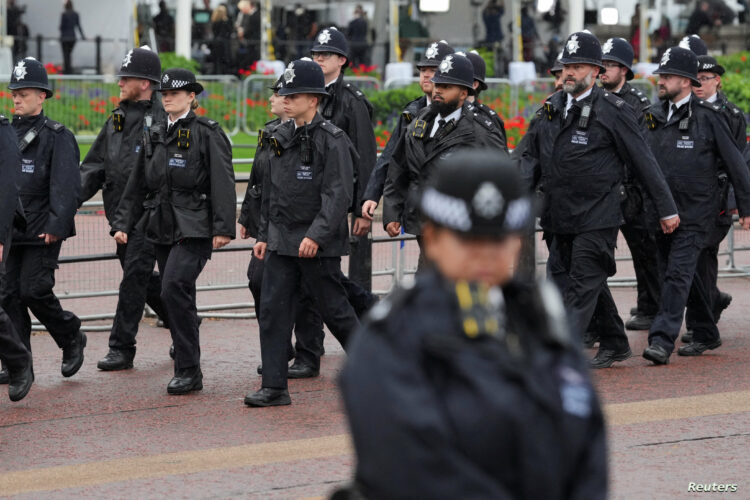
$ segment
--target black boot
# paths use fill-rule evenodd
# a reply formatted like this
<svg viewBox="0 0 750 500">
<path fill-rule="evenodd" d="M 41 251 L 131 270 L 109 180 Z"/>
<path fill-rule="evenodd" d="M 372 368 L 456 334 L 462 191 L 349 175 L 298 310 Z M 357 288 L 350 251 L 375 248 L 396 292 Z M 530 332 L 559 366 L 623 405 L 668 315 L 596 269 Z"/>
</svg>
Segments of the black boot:
<svg viewBox="0 0 750 500">
<path fill-rule="evenodd" d="M 247 395 L 244 400 L 245 404 L 252 407 L 263 407 L 287 405 L 291 405 L 291 400 L 287 389 L 261 388 L 260 390 L 252 394 Z"/>
<path fill-rule="evenodd" d="M 30 360 L 23 368 L 17 371 L 9 371 L 10 380 L 8 389 L 9 399 L 14 402 L 22 400 L 28 393 L 34 380 L 34 376 L 32 363 Z"/>
<path fill-rule="evenodd" d="M 129 369 L 133 369 L 133 362 L 135 351 L 110 348 L 110 349 L 106 356 L 97 363 L 98 368 L 103 371 L 116 371 Z"/>
<path fill-rule="evenodd" d="M 192 368 L 177 370 L 175 375 L 168 384 L 167 390 L 168 394 L 175 395 L 182 395 L 187 394 L 192 391 L 202 390 L 203 386 L 202 382 L 203 376 L 200 367 L 194 367 Z"/>
<path fill-rule="evenodd" d="M 10 379 L 9 376 L 8 370 L 4 367 L 0 372 L 0 385 L 4 384 L 8 384 Z"/>
<path fill-rule="evenodd" d="M 83 332 L 79 331 L 74 338 L 68 345 L 63 348 L 63 357 L 61 367 L 61 372 L 64 377 L 70 377 L 76 374 L 82 365 L 84 360 L 84 351 L 87 341 L 87 337 Z"/>
</svg>

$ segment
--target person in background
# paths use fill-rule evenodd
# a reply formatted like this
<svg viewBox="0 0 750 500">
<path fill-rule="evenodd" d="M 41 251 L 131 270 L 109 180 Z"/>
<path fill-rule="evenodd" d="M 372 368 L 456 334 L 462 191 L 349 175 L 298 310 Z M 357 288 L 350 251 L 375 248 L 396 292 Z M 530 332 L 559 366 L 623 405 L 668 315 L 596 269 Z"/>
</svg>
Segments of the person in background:
<svg viewBox="0 0 750 500">
<path fill-rule="evenodd" d="M 76 27 L 78 30 L 82 39 L 86 40 L 82 30 L 78 13 L 74 10 L 73 5 L 71 0 L 67 0 L 64 5 L 64 10 L 61 16 L 60 25 L 61 44 L 62 48 L 64 64 L 63 65 L 63 73 L 68 74 L 73 73 L 71 58 L 73 49 L 76 43 Z"/>
<path fill-rule="evenodd" d="M 174 50 L 175 32 L 175 20 L 169 12 L 165 1 L 161 0 L 159 3 L 159 12 L 153 19 L 155 33 L 157 40 L 158 53 L 167 52 Z"/>
<path fill-rule="evenodd" d="M 504 13 L 504 5 L 496 0 L 490 0 L 482 11 L 482 18 L 485 25 L 485 44 L 490 45 L 502 42 L 503 38 L 503 34 L 501 24 L 501 19 Z"/>
<path fill-rule="evenodd" d="M 211 30 L 212 34 L 211 51 L 211 55 L 213 62 L 213 74 L 226 74 L 230 73 L 231 59 L 230 40 L 234 32 L 234 28 L 232 24 L 229 20 L 227 10 L 225 5 L 220 5 L 211 13 Z"/>
<path fill-rule="evenodd" d="M 355 17 L 349 24 L 347 30 L 347 37 L 350 43 L 350 63 L 355 67 L 362 65 L 370 65 L 368 38 L 369 40 L 370 25 L 366 12 L 361 5 L 357 5 L 355 12 Z"/>
</svg>

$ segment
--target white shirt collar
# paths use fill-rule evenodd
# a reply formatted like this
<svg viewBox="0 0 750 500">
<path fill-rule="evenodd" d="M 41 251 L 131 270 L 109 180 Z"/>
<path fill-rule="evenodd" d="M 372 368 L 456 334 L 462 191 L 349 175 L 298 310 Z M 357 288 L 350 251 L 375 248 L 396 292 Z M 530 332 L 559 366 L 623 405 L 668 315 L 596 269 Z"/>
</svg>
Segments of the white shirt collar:
<svg viewBox="0 0 750 500">
<path fill-rule="evenodd" d="M 670 104 L 668 109 L 667 120 L 668 122 L 671 118 L 673 113 L 673 107 L 672 105 L 676 106 L 677 109 L 679 109 L 689 101 L 692 94 L 688 94 L 688 95 L 679 101 L 675 102 L 670 101 Z"/>
<path fill-rule="evenodd" d="M 577 102 L 582 100 L 590 96 L 593 90 L 593 87 L 575 98 L 571 94 L 567 94 L 567 100 L 565 110 L 566 117 L 568 111 L 572 105 L 574 100 Z"/>
<path fill-rule="evenodd" d="M 462 111 L 462 107 L 460 107 L 447 116 L 443 117 L 439 114 L 435 117 L 433 127 L 429 137 L 433 137 L 436 133 L 438 129 L 440 120 L 445 120 L 446 123 L 452 120 L 459 121 Z"/>
<path fill-rule="evenodd" d="M 186 118 L 190 111 L 190 109 L 183 114 L 176 119 L 178 120 L 172 121 L 170 114 L 169 116 L 168 114 L 168 127 L 170 127 L 175 123 L 181 119 Z"/>
<path fill-rule="evenodd" d="M 704 100 L 707 102 L 712 103 L 716 102 L 716 101 L 718 97 L 718 92 L 717 92 L 710 97 Z"/>
</svg>

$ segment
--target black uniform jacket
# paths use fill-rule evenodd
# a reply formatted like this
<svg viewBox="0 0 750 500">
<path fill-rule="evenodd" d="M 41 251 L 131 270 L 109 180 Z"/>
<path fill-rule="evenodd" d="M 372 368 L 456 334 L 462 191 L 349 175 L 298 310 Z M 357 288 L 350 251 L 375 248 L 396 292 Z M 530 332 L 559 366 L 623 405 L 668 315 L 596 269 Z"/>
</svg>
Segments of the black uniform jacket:
<svg viewBox="0 0 750 500">
<path fill-rule="evenodd" d="M 352 210 L 356 216 L 361 216 L 361 209 L 367 184 L 376 162 L 377 156 L 377 148 L 372 121 L 373 108 L 371 104 L 360 90 L 351 83 L 344 82 L 343 73 L 336 81 L 326 88 L 330 95 L 323 98 L 319 109 L 321 116 L 346 133 L 359 156 L 358 160 L 354 166 L 354 173 L 355 189 Z"/>
<path fill-rule="evenodd" d="M 747 124 L 744 112 L 732 102 L 728 100 L 725 94 L 718 92 L 715 104 L 719 105 L 723 114 L 727 120 L 730 131 L 740 151 L 743 153 L 747 145 Z M 731 211 L 737 208 L 734 190 L 731 185 L 723 187 L 722 200 L 726 199 L 717 218 L 717 224 L 722 226 L 732 224 L 732 218 Z M 722 164 L 721 170 L 725 174 L 725 170 Z"/>
<path fill-rule="evenodd" d="M 14 221 L 19 215 L 18 179 L 20 175 L 19 165 L 20 161 L 16 135 L 7 118 L 0 114 L 0 150 L 2 154 L 0 158 L 0 244 L 8 245 Z"/>
<path fill-rule="evenodd" d="M 236 199 L 230 142 L 217 122 L 196 115 L 191 111 L 186 117 L 177 121 L 170 131 L 166 132 L 167 120 L 160 121 L 151 128 L 150 137 L 152 153 L 150 157 L 146 154 L 149 148 L 145 144 L 141 150 L 138 163 L 132 171 L 112 225 L 112 231 L 128 232 L 142 215 L 146 218 L 145 235 L 149 241 L 159 244 L 173 244 L 185 238 L 210 238 L 214 236 L 235 236 Z"/>
<path fill-rule="evenodd" d="M 645 110 L 649 107 L 651 103 L 648 97 L 639 89 L 630 85 L 629 83 L 625 82 L 622 88 L 614 94 L 627 102 L 631 107 L 639 124 L 645 124 Z"/>
<path fill-rule="evenodd" d="M 403 138 L 398 145 L 389 165 L 384 194 L 383 211 L 383 227 L 392 222 L 400 222 L 406 232 L 417 235 L 421 234 L 421 223 L 418 206 L 420 193 L 423 186 L 430 181 L 440 160 L 450 155 L 453 150 L 464 148 L 479 148 L 496 149 L 501 154 L 507 154 L 499 131 L 495 125 L 469 109 L 470 103 L 464 103 L 460 117 L 454 129 L 441 139 L 429 138 L 435 116 L 432 107 L 423 108 L 418 117 L 408 126 Z"/>
<path fill-rule="evenodd" d="M 530 188 L 537 187 L 543 194 L 545 200 L 540 224 L 546 231 L 563 234 L 576 234 L 606 228 L 619 227 L 623 219 L 621 211 L 622 187 L 626 164 L 630 167 L 635 175 L 646 188 L 660 217 L 677 214 L 677 209 L 654 157 L 648 149 L 633 112 L 623 99 L 595 86 L 588 97 L 572 105 L 566 118 L 563 117 L 567 96 L 562 90 L 552 95 L 538 112 L 524 152 L 521 157 L 522 171 L 530 183 Z M 587 104 L 592 108 L 586 124 L 582 122 L 581 112 Z"/>
<path fill-rule="evenodd" d="M 311 123 L 295 129 L 295 121 L 289 121 L 275 128 L 274 136 L 282 151 L 281 156 L 271 156 L 263 181 L 261 218 L 257 239 L 268 243 L 268 249 L 284 256 L 298 256 L 300 243 L 306 236 L 319 244 L 318 257 L 337 257 L 349 253 L 347 214 L 352 202 L 353 190 L 353 171 L 357 156 L 349 139 L 343 131 L 323 118 L 318 112 Z M 310 145 L 310 161 L 306 164 L 303 160 L 303 140 Z"/>
<path fill-rule="evenodd" d="M 43 245 L 45 241 L 37 236 L 44 233 L 64 239 L 75 235 L 74 217 L 78 207 L 77 201 L 80 193 L 79 150 L 74 135 L 61 124 L 47 118 L 43 112 L 33 117 L 14 117 L 12 123 L 19 141 L 33 128 L 38 131 L 38 135 L 21 154 L 18 182 L 21 201 L 27 223 L 24 231 L 16 229 L 13 236 L 13 245 L 35 244 Z"/>
<path fill-rule="evenodd" d="M 165 120 L 166 115 L 155 91 L 149 101 L 122 101 L 107 120 L 81 165 L 81 193 L 79 204 L 91 199 L 101 188 L 105 214 L 110 224 L 114 218 L 121 198 L 131 172 L 137 161 L 144 142 L 144 133 L 145 117 L 148 113 L 152 118 L 152 125 Z"/>
<path fill-rule="evenodd" d="M 402 139 L 408 126 L 423 108 L 427 107 L 427 97 L 423 96 L 419 98 L 409 102 L 399 116 L 397 123 L 384 149 L 381 153 L 377 160 L 373 171 L 367 184 L 366 190 L 363 198 L 363 202 L 367 200 L 379 202 L 380 198 L 382 197 L 391 158 L 398 144 Z"/>
<path fill-rule="evenodd" d="M 498 131 L 505 149 L 507 150 L 507 136 L 502 118 L 492 109 L 488 106 L 484 104 L 476 102 L 468 103 L 467 107 L 477 115 L 487 120 L 489 120 L 494 124 Z"/>
<path fill-rule="evenodd" d="M 505 334 L 468 336 L 464 331 L 465 316 L 460 307 L 456 287 L 431 271 L 419 276 L 412 290 L 399 290 L 375 307 L 350 346 L 347 362 L 341 374 L 341 386 L 357 456 L 356 482 L 367 499 L 573 499 L 590 500 L 606 498 L 607 463 L 603 417 L 585 365 L 566 329 L 561 298 L 549 285 L 510 284 L 503 289 L 506 320 Z"/>
<path fill-rule="evenodd" d="M 278 151 L 272 141 L 273 131 L 282 121 L 277 118 L 266 123 L 264 129 L 259 131 L 258 142 L 246 191 L 238 220 L 241 225 L 245 227 L 249 235 L 253 238 L 257 237 L 260 220 L 262 189 L 262 185 L 272 157 Z"/>
<path fill-rule="evenodd" d="M 750 175 L 745 161 L 730 131 L 720 105 L 708 103 L 692 95 L 690 100 L 676 111 L 668 122 L 666 108 L 668 101 L 653 104 L 647 111 L 647 141 L 657 159 L 677 204 L 681 219 L 680 228 L 706 232 L 716 221 L 716 216 L 720 211 L 722 201 L 719 174 L 723 166 L 734 188 L 740 216 L 750 215 Z"/>
</svg>

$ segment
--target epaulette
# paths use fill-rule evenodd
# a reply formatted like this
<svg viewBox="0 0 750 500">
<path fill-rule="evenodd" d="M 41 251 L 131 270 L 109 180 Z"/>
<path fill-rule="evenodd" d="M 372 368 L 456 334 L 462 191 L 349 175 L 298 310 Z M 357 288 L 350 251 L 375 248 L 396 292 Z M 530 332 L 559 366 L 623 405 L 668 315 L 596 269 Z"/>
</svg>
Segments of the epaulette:
<svg viewBox="0 0 750 500">
<path fill-rule="evenodd" d="M 720 104 L 712 103 L 709 102 L 702 99 L 696 99 L 697 104 L 705 108 L 707 108 L 717 112 L 721 111 L 722 107 Z"/>
<path fill-rule="evenodd" d="M 10 122 L 8 118 L 1 114 L 0 115 L 0 124 L 5 125 L 10 123 Z"/>
<path fill-rule="evenodd" d="M 737 106 L 733 103 L 731 101 L 725 100 L 724 102 L 724 106 L 728 109 L 734 114 L 738 114 L 742 113 L 742 110 Z"/>
<path fill-rule="evenodd" d="M 608 102 L 618 108 L 620 108 L 626 103 L 623 99 L 612 93 L 604 91 L 603 94 L 604 100 Z"/>
<path fill-rule="evenodd" d="M 338 137 L 345 132 L 330 122 L 325 120 L 320 123 L 320 127 L 327 132 L 335 137 Z"/>
<path fill-rule="evenodd" d="M 405 282 L 400 285 L 386 297 L 379 301 L 367 314 L 366 321 L 372 325 L 381 324 L 395 311 L 399 310 L 407 304 L 414 295 L 415 290 L 414 281 Z"/>
<path fill-rule="evenodd" d="M 51 129 L 56 132 L 62 132 L 65 128 L 63 124 L 55 121 L 53 120 L 47 119 L 45 123 L 45 125 Z"/>
<path fill-rule="evenodd" d="M 648 98 L 641 90 L 634 87 L 631 87 L 630 92 L 635 95 L 639 99 L 641 103 L 646 103 L 650 104 L 650 100 Z"/>
<path fill-rule="evenodd" d="M 219 127 L 219 123 L 217 121 L 204 117 L 197 117 L 197 121 L 213 129 L 215 129 Z"/>
<path fill-rule="evenodd" d="M 474 113 L 474 119 L 485 127 L 486 129 L 491 130 L 494 128 L 494 124 L 493 124 L 492 120 L 482 116 L 478 113 Z"/>
<path fill-rule="evenodd" d="M 352 83 L 345 83 L 344 86 L 348 91 L 354 95 L 359 99 L 365 100 L 367 98 L 366 97 L 363 92 L 359 90 L 356 86 L 351 84 Z"/>
<path fill-rule="evenodd" d="M 497 114 L 493 109 L 488 106 L 484 104 L 479 104 L 480 109 L 482 109 L 486 112 L 492 116 L 494 116 Z"/>
</svg>

